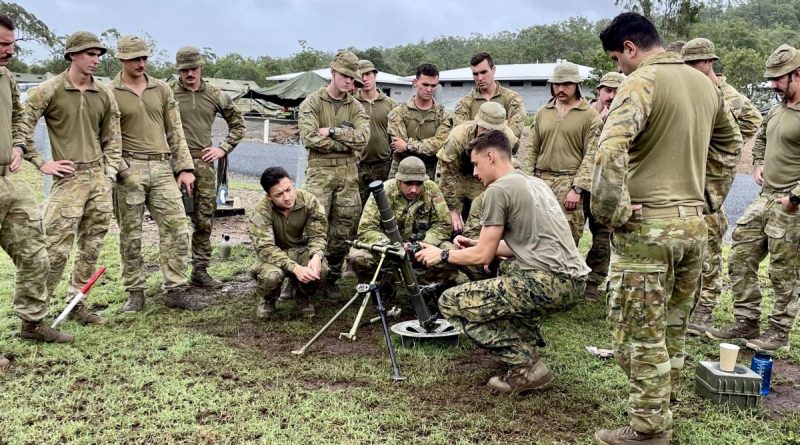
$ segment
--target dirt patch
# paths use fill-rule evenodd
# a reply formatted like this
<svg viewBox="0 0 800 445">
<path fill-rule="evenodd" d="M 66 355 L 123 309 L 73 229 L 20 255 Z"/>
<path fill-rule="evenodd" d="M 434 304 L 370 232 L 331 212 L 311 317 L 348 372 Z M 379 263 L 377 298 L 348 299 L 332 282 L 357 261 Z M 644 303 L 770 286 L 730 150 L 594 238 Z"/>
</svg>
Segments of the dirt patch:
<svg viewBox="0 0 800 445">
<path fill-rule="evenodd" d="M 301 381 L 302 386 L 306 389 L 311 390 L 315 390 L 322 389 L 334 391 L 343 391 L 351 389 L 351 388 L 363 386 L 357 382 L 347 381 L 333 381 L 333 382 L 317 378 L 310 379 L 306 379 Z"/>
<path fill-rule="evenodd" d="M 297 125 L 270 125 L 270 142 L 274 143 L 288 145 L 286 144 L 295 145 L 300 145 L 300 137 Z"/>
<path fill-rule="evenodd" d="M 763 407 L 768 411 L 770 418 L 778 418 L 792 414 L 800 413 L 800 365 L 791 363 L 783 360 L 775 360 L 773 364 L 772 378 L 773 382 L 772 388 L 770 394 L 763 399 Z"/>
</svg>

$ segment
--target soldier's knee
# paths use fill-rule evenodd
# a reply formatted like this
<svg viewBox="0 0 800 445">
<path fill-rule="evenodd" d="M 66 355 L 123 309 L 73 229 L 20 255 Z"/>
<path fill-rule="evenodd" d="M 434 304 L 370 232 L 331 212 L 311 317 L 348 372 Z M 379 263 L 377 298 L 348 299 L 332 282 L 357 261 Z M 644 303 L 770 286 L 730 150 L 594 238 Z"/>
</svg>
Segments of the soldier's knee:
<svg viewBox="0 0 800 445">
<path fill-rule="evenodd" d="M 452 318 L 458 315 L 459 309 L 457 293 L 455 292 L 456 288 L 451 288 L 444 291 L 439 298 L 438 303 L 439 310 L 442 315 L 443 316 L 448 319 Z"/>
<path fill-rule="evenodd" d="M 282 284 L 285 274 L 283 271 L 276 267 L 268 264 L 264 264 L 259 267 L 254 268 L 251 272 L 251 275 L 257 282 L 258 287 L 266 291 L 272 291 L 280 288 Z"/>
</svg>

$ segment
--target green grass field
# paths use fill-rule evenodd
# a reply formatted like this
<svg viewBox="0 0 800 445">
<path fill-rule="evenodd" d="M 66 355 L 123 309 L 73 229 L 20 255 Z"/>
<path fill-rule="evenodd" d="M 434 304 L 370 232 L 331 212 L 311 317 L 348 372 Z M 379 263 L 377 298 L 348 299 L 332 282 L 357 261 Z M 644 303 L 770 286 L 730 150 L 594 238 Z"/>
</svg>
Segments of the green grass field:
<svg viewBox="0 0 800 445">
<path fill-rule="evenodd" d="M 497 397 L 484 388 L 487 379 L 504 369 L 487 354 L 467 342 L 456 348 L 427 347 L 397 350 L 400 367 L 408 379 L 400 384 L 391 384 L 389 364 L 378 325 L 363 328 L 356 343 L 335 339 L 339 332 L 348 331 L 355 309 L 340 321 L 302 358 L 289 353 L 304 343 L 340 306 L 330 302 L 319 302 L 317 317 L 311 322 L 299 319 L 292 302 L 280 307 L 279 319 L 267 323 L 255 319 L 255 300 L 245 273 L 254 259 L 248 246 L 236 246 L 231 259 L 215 262 L 209 271 L 227 283 L 213 307 L 201 312 L 174 311 L 163 307 L 157 267 L 150 268 L 147 308 L 141 314 L 123 315 L 118 312 L 126 298 L 120 282 L 117 238 L 109 235 L 100 262 L 109 270 L 89 296 L 89 304 L 110 321 L 107 325 L 86 327 L 69 320 L 62 328 L 77 335 L 75 342 L 64 346 L 24 342 L 14 337 L 20 323 L 11 307 L 14 271 L 8 256 L 0 254 L 0 351 L 13 359 L 13 369 L 0 376 L 0 444 L 121 443 L 195 444 L 286 443 L 319 444 L 387 443 L 391 444 L 590 443 L 594 429 L 626 425 L 625 404 L 626 379 L 613 360 L 599 360 L 584 351 L 587 344 L 608 348 L 609 336 L 602 303 L 588 303 L 544 321 L 543 330 L 549 344 L 541 354 L 556 375 L 554 385 L 546 391 L 519 397 Z M 716 357 L 716 343 L 690 338 L 680 395 L 683 400 L 674 407 L 675 425 L 673 444 L 800 444 L 800 414 L 796 411 L 782 414 L 762 408 L 746 412 L 707 403 L 693 393 L 694 368 L 699 360 Z M 777 356 L 784 369 L 797 369 L 800 362 L 798 348 Z M 800 391 L 799 384 L 777 370 L 773 380 L 784 391 Z M 718 322 L 732 322 L 729 291 L 716 313 Z M 67 286 L 62 282 L 50 312 L 53 317 L 66 305 L 61 297 Z M 147 251 L 147 263 L 154 265 L 158 254 L 152 245 Z M 38 177 L 27 166 L 22 178 L 38 183 Z M 770 308 L 771 290 L 765 290 L 766 311 Z M 800 335 L 795 331 L 793 343 L 800 346 Z"/>
</svg>

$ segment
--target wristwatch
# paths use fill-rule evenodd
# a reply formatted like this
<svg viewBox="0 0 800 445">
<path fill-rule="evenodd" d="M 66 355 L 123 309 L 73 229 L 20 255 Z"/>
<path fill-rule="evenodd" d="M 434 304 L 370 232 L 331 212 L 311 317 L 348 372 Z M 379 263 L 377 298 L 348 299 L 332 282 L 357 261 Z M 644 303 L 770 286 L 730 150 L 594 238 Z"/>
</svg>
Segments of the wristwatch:
<svg viewBox="0 0 800 445">
<path fill-rule="evenodd" d="M 415 151 L 414 150 L 414 146 L 411 144 L 407 143 L 406 146 L 406 151 L 411 152 Z"/>
<path fill-rule="evenodd" d="M 330 127 L 328 130 L 328 136 L 331 137 L 335 135 L 335 130 L 337 130 L 333 127 Z"/>
<path fill-rule="evenodd" d="M 448 264 L 449 264 L 449 250 L 442 250 L 440 254 L 440 257 L 443 263 Z"/>
<path fill-rule="evenodd" d="M 790 193 L 789 196 L 789 202 L 794 205 L 800 205 L 800 196 L 794 195 Z"/>
<path fill-rule="evenodd" d="M 572 189 L 575 193 L 580 195 L 584 191 L 581 187 L 577 186 L 573 186 Z"/>
</svg>

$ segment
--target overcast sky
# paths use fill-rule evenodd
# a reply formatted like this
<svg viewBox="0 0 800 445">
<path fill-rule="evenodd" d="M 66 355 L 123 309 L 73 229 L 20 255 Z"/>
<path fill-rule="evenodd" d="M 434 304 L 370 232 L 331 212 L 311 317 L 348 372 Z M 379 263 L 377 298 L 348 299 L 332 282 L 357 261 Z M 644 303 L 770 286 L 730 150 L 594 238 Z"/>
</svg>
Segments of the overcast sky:
<svg viewBox="0 0 800 445">
<path fill-rule="evenodd" d="M 115 26 L 122 34 L 147 32 L 155 39 L 159 47 L 167 50 L 171 57 L 178 48 L 185 45 L 210 48 L 219 55 L 235 52 L 248 56 L 288 56 L 301 50 L 297 40 L 306 40 L 312 48 L 329 51 L 351 46 L 362 49 L 372 46 L 389 47 L 431 39 L 441 35 L 468 36 L 473 33 L 492 34 L 504 31 L 513 31 L 537 24 L 546 24 L 581 15 L 593 20 L 614 17 L 620 10 L 612 0 L 562 0 L 558 1 L 526 0 L 493 1 L 457 0 L 420 1 L 410 0 L 269 0 L 138 0 L 121 2 L 105 0 L 10 0 L 18 2 L 41 19 L 58 35 L 65 35 L 77 30 L 86 30 L 98 33 Z M 37 50 L 33 59 L 42 58 L 47 54 Z"/>
</svg>

